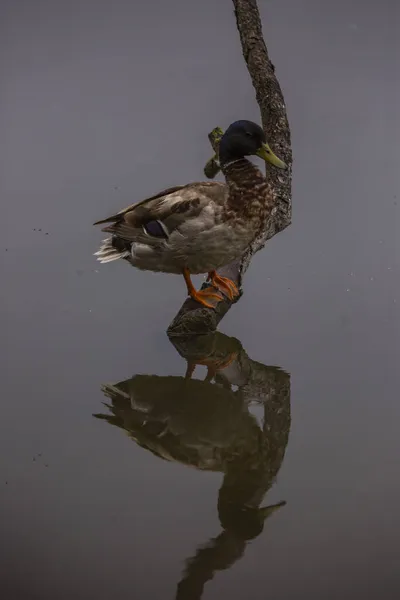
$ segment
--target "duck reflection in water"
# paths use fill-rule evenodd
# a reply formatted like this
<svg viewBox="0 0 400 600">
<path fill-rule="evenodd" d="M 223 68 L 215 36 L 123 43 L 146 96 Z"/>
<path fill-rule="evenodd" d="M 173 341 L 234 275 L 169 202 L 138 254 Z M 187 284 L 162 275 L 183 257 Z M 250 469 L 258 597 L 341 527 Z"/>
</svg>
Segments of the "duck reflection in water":
<svg viewBox="0 0 400 600">
<path fill-rule="evenodd" d="M 186 377 L 147 375 L 138 375 L 114 385 L 102 385 L 102 391 L 112 400 L 107 406 L 111 414 L 98 414 L 94 416 L 126 430 L 135 442 L 163 459 L 179 462 L 199 469 L 223 472 L 224 477 L 218 496 L 218 513 L 222 532 L 197 549 L 195 555 L 187 560 L 183 575 L 177 587 L 176 600 L 196 600 L 201 598 L 205 583 L 213 578 L 216 571 L 230 568 L 244 553 L 248 541 L 257 537 L 263 530 L 266 519 L 286 502 L 261 507 L 264 496 L 272 486 L 283 461 L 290 428 L 290 375 L 276 366 L 266 366 L 249 358 L 238 340 L 217 332 L 212 334 L 191 339 L 170 339 L 178 352 L 187 362 Z M 203 381 L 192 378 L 197 365 L 205 365 L 208 373 Z M 261 406 L 263 414 L 262 425 L 250 411 L 252 404 Z"/>
</svg>

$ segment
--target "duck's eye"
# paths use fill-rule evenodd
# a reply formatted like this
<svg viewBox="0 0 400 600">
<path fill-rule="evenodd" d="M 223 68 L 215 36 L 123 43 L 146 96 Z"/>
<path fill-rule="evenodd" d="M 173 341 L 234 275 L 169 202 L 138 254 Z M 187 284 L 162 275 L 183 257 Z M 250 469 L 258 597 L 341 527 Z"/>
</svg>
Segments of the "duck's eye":
<svg viewBox="0 0 400 600">
<path fill-rule="evenodd" d="M 248 137 L 252 137 L 252 133 L 249 131 L 245 131 L 245 135 Z"/>
</svg>

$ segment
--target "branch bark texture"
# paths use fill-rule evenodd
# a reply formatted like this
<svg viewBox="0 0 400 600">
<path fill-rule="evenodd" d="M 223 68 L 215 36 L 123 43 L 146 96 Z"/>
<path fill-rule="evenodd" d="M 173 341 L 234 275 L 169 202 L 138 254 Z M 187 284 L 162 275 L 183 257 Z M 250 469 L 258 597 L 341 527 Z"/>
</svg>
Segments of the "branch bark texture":
<svg viewBox="0 0 400 600">
<path fill-rule="evenodd" d="M 276 154 L 285 161 L 288 166 L 286 172 L 267 166 L 267 176 L 273 184 L 276 202 L 270 218 L 267 222 L 263 231 L 254 241 L 240 260 L 221 269 L 219 273 L 232 279 L 241 290 L 243 276 L 249 265 L 254 254 L 262 248 L 269 239 L 287 227 L 291 221 L 292 206 L 291 201 L 292 160 L 290 131 L 283 94 L 275 73 L 275 66 L 271 63 L 263 36 L 260 16 L 256 0 L 232 0 L 244 58 L 254 88 L 263 126 L 270 144 Z M 221 301 L 214 310 L 201 307 L 192 300 L 188 298 L 168 328 L 168 335 L 188 335 L 208 333 L 216 329 L 220 321 L 232 305 L 230 300 Z M 213 178 L 218 172 L 218 146 L 222 132 L 221 128 L 216 128 L 208 135 L 215 154 L 205 167 L 206 177 Z"/>
</svg>

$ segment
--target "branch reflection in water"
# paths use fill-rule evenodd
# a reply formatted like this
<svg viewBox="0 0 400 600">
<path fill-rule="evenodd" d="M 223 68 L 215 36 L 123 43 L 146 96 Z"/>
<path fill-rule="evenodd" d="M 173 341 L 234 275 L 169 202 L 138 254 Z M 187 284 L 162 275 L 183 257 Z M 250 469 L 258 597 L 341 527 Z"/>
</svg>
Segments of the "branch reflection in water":
<svg viewBox="0 0 400 600">
<path fill-rule="evenodd" d="M 243 555 L 248 541 L 257 537 L 263 530 L 266 519 L 286 502 L 261 507 L 264 496 L 272 486 L 282 463 L 288 441 L 291 420 L 290 411 L 290 374 L 277 367 L 264 365 L 250 359 L 238 340 L 218 332 L 194 338 L 171 338 L 171 342 L 187 363 L 185 376 L 138 375 L 113 385 L 105 384 L 101 388 L 112 403 L 106 405 L 110 414 L 93 415 L 127 431 L 135 442 L 161 458 L 205 470 L 223 472 L 223 479 L 218 498 L 218 514 L 222 530 L 219 535 L 198 548 L 194 556 L 188 559 L 176 595 L 176 600 L 195 600 L 201 598 L 205 583 L 213 578 L 216 571 L 230 568 Z M 192 378 L 197 365 L 207 366 L 207 374 L 204 381 Z M 254 403 L 262 407 L 263 417 L 261 426 L 249 409 Z"/>
</svg>

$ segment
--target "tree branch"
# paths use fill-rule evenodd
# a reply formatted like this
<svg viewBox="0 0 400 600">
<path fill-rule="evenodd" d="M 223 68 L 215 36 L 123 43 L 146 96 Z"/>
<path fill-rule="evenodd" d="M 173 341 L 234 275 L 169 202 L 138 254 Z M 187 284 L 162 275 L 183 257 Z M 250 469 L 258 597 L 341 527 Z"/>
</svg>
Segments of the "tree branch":
<svg viewBox="0 0 400 600">
<path fill-rule="evenodd" d="M 239 32 L 243 55 L 256 93 L 256 99 L 260 109 L 262 123 L 269 142 L 276 154 L 284 160 L 289 167 L 285 172 L 267 166 L 267 176 L 272 183 L 276 201 L 273 211 L 262 232 L 254 241 L 241 259 L 221 269 L 219 273 L 230 278 L 241 288 L 243 275 L 249 266 L 253 255 L 262 248 L 269 239 L 287 227 L 291 221 L 291 183 L 292 177 L 291 168 L 292 160 L 290 131 L 283 94 L 275 74 L 275 68 L 270 60 L 265 42 L 263 38 L 261 22 L 256 0 L 233 0 L 237 27 Z M 201 307 L 191 299 L 187 299 L 168 328 L 168 334 L 180 336 L 207 333 L 216 329 L 220 321 L 233 303 L 227 299 L 218 303 L 214 310 Z M 208 136 L 215 153 L 214 157 L 209 160 L 204 170 L 207 177 L 212 179 L 219 172 L 218 155 L 218 146 L 223 131 L 216 127 Z M 202 288 L 209 287 L 205 283 Z"/>
</svg>

